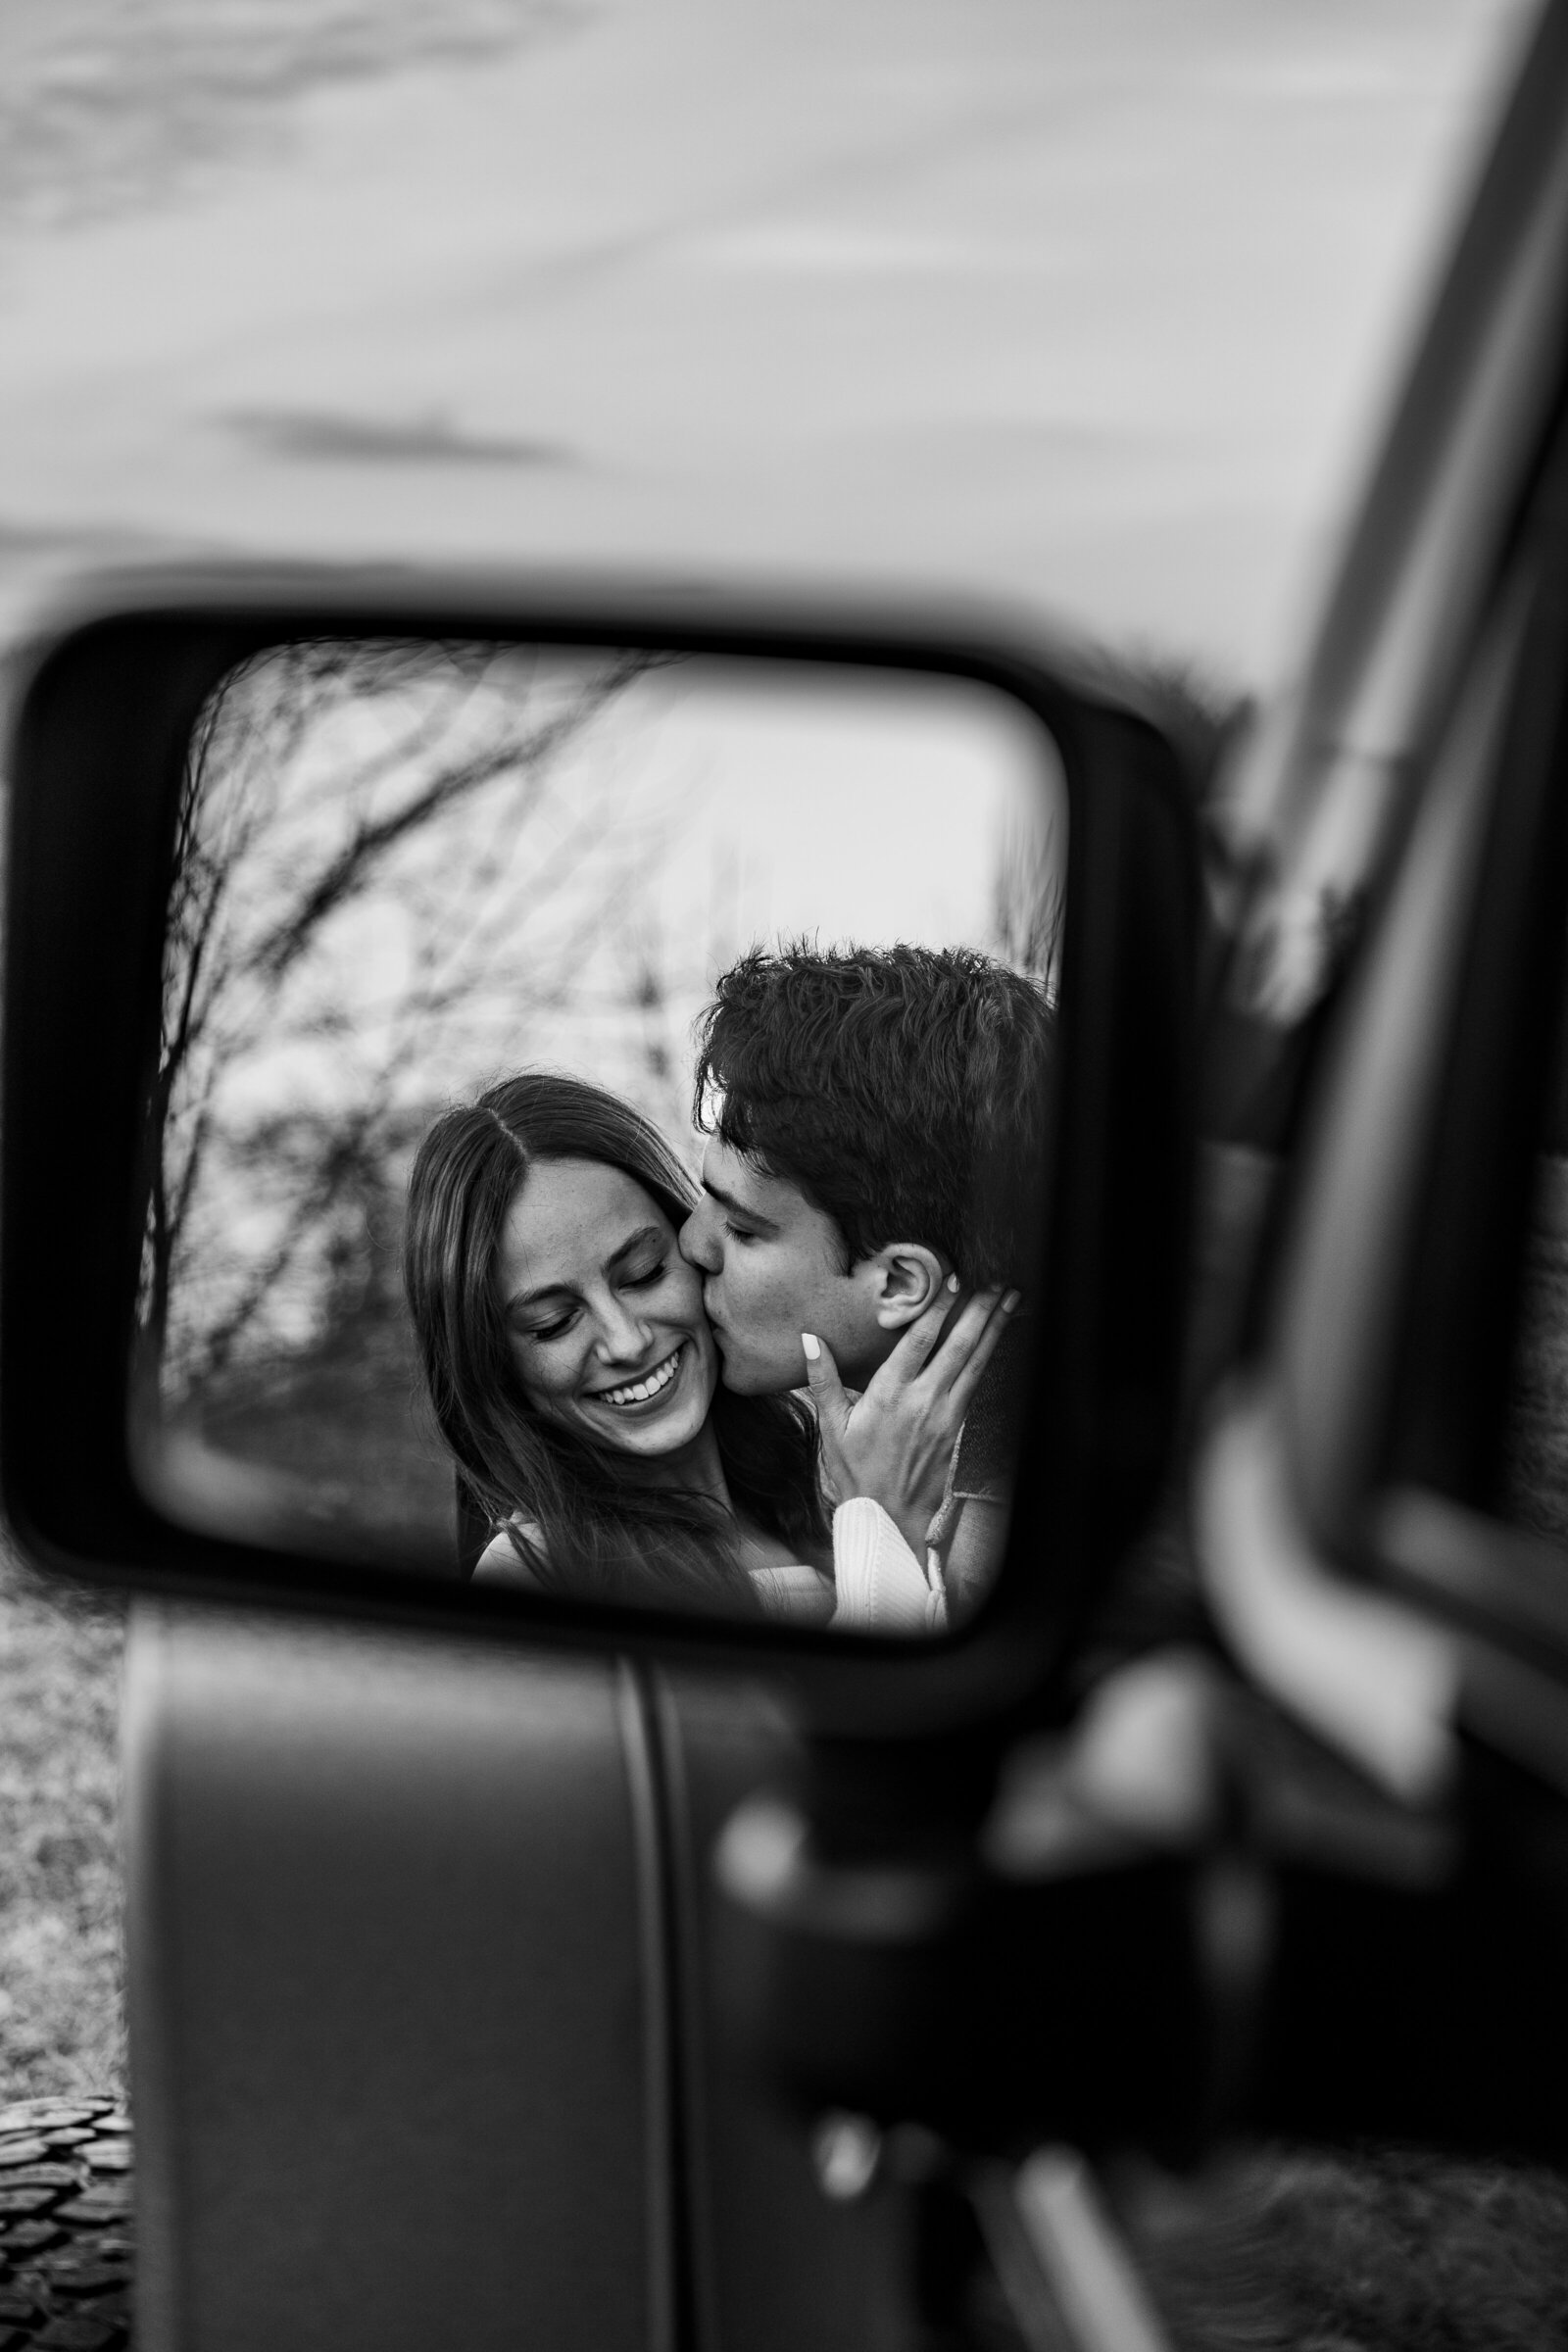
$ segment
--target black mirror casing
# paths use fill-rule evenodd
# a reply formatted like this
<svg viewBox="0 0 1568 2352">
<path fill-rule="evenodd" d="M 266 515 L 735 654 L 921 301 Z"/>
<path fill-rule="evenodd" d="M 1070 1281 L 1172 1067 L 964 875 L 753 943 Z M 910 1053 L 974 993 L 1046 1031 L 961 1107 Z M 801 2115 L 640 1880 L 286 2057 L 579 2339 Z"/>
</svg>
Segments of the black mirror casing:
<svg viewBox="0 0 1568 2352">
<path fill-rule="evenodd" d="M 1200 904 L 1191 788 L 1150 699 L 1103 664 L 1041 649 L 1010 623 L 750 603 L 739 597 L 493 579 L 217 572 L 120 581 L 39 639 L 27 660 L 14 724 L 7 896 L 3 1225 L 0 1229 L 0 1494 L 18 1541 L 41 1567 L 88 1582 L 619 1649 L 782 1675 L 824 1733 L 925 1735 L 1013 1709 L 1048 1679 L 1088 1600 L 1150 1508 L 1173 1430 L 1183 1327 Z M 237 663 L 280 639 L 346 636 L 589 643 L 952 674 L 1009 694 L 1045 722 L 1061 755 L 1070 806 L 1056 1118 L 1039 1340 L 1008 1550 L 996 1590 L 971 1626 L 927 1647 L 866 1638 L 850 1653 L 813 1633 L 710 1626 L 377 1572 L 370 1566 L 203 1536 L 161 1515 L 135 1481 L 128 1450 L 128 1368 L 144 1208 L 145 1104 L 156 1041 L 173 813 L 191 728 L 215 683 Z"/>
</svg>

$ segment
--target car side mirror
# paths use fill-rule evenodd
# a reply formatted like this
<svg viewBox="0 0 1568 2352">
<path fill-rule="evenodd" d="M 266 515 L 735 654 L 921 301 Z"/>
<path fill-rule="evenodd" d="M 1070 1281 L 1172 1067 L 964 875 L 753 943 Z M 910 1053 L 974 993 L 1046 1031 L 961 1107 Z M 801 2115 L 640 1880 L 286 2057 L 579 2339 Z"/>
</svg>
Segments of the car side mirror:
<svg viewBox="0 0 1568 2352">
<path fill-rule="evenodd" d="M 18 1539 L 41 1564 L 81 1579 L 784 1670 L 823 1727 L 940 1729 L 1008 1706 L 1058 1663 L 1087 1601 L 1149 1507 L 1171 1431 L 1183 1316 L 1199 899 L 1190 786 L 1147 688 L 995 623 L 488 580 L 225 573 L 122 583 L 31 651 L 13 741 L 0 1283 L 0 1482 Z M 921 1462 L 864 1435 L 892 1385 Z"/>
</svg>

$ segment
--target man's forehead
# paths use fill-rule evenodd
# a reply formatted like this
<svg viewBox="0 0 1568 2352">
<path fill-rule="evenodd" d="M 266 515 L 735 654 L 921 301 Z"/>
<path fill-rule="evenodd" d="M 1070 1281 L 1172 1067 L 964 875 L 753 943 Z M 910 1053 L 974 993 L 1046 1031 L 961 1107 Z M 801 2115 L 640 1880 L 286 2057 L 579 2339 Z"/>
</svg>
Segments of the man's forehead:
<svg viewBox="0 0 1568 2352">
<path fill-rule="evenodd" d="M 778 1225 L 789 1222 L 808 1206 L 801 1187 L 792 1179 L 764 1171 L 739 1152 L 716 1137 L 710 1139 L 705 1149 L 703 1163 L 704 1186 Z"/>
</svg>

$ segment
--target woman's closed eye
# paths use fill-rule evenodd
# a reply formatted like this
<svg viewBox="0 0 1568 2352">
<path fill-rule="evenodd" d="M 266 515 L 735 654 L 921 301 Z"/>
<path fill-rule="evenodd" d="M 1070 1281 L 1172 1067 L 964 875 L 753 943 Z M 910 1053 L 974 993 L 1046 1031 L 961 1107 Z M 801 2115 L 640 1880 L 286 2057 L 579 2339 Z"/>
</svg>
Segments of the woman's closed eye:
<svg viewBox="0 0 1568 2352">
<path fill-rule="evenodd" d="M 516 1325 L 519 1336 L 530 1341 L 548 1343 L 564 1336 L 573 1327 L 581 1311 L 580 1304 L 572 1303 L 547 1320 Z M 662 1258 L 649 1268 L 620 1275 L 617 1287 L 623 1290 L 641 1291 L 653 1288 L 663 1279 L 668 1270 L 667 1259 Z"/>
<path fill-rule="evenodd" d="M 564 1335 L 576 1320 L 578 1309 L 574 1306 L 548 1322 L 518 1326 L 519 1336 L 528 1340 L 548 1342 Z"/>
</svg>

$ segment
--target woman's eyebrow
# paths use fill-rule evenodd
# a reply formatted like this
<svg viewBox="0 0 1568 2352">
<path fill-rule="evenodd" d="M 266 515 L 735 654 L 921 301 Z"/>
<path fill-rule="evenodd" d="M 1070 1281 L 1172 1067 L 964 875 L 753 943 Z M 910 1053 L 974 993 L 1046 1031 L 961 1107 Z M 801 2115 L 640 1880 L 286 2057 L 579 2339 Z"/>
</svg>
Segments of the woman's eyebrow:
<svg viewBox="0 0 1568 2352">
<path fill-rule="evenodd" d="M 512 1312 L 530 1307 L 559 1297 L 568 1297 L 574 1295 L 568 1283 L 554 1283 L 515 1293 L 507 1300 L 507 1312 Z"/>
<path fill-rule="evenodd" d="M 640 1228 L 617 1247 L 606 1263 L 608 1268 L 618 1266 L 621 1261 L 650 1240 L 662 1247 L 665 1238 L 658 1227 L 650 1223 Z"/>
</svg>

